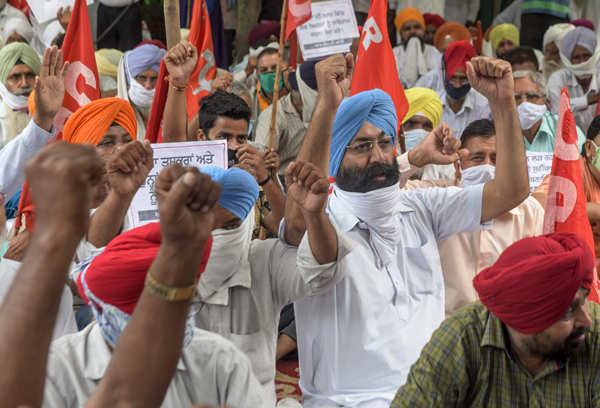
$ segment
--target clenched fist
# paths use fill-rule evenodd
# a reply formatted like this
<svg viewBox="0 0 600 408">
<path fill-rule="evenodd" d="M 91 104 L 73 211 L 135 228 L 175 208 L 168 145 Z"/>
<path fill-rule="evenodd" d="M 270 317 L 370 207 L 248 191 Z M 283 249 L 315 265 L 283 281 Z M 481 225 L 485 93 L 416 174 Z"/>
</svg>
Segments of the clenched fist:
<svg viewBox="0 0 600 408">
<path fill-rule="evenodd" d="M 298 161 L 290 164 L 286 170 L 286 183 L 288 194 L 288 199 L 294 200 L 300 207 L 303 212 L 308 213 L 316 213 L 323 212 L 327 203 L 329 186 L 328 178 L 323 175 L 319 169 L 311 163 L 302 161 Z"/>
<path fill-rule="evenodd" d="M 111 189 L 120 195 L 126 196 L 135 194 L 139 188 L 145 181 L 149 173 L 153 167 L 153 151 L 148 141 L 143 142 L 133 141 L 123 146 L 118 148 L 111 156 L 107 164 L 108 181 Z"/>
</svg>

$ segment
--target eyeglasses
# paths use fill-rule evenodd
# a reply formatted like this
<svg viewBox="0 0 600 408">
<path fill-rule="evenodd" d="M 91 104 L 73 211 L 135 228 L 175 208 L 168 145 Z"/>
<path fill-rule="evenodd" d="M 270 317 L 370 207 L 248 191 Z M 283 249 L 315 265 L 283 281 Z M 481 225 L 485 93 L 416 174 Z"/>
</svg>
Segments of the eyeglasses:
<svg viewBox="0 0 600 408">
<path fill-rule="evenodd" d="M 522 99 L 524 99 L 529 102 L 534 102 L 542 98 L 544 98 L 544 95 L 536 93 L 531 93 L 527 92 L 529 93 L 516 93 L 514 94 L 515 100 L 518 104 Z"/>
<path fill-rule="evenodd" d="M 377 140 L 363 141 L 348 145 L 345 149 L 357 154 L 364 154 L 371 153 L 374 149 L 375 144 L 385 153 L 391 152 L 393 149 L 393 138 L 386 138 L 388 139 Z"/>
</svg>

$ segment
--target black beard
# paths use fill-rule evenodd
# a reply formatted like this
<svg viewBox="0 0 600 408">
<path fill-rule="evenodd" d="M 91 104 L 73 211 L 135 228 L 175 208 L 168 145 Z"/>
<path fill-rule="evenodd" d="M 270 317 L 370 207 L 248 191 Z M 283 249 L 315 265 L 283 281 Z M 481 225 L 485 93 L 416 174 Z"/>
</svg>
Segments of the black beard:
<svg viewBox="0 0 600 408">
<path fill-rule="evenodd" d="M 421 46 L 421 50 L 424 51 L 425 45 L 425 43 L 422 37 L 419 37 L 416 33 L 412 33 L 403 44 L 404 50 L 406 50 L 406 48 L 411 38 L 418 38 L 420 42 Z"/>
<path fill-rule="evenodd" d="M 585 341 L 581 343 L 573 341 L 588 331 L 583 327 L 574 330 L 565 340 L 562 347 L 558 351 L 554 352 L 552 357 L 556 360 L 564 359 L 567 358 L 581 349 L 585 345 Z"/>
<path fill-rule="evenodd" d="M 344 191 L 364 193 L 374 190 L 391 186 L 398 183 L 400 177 L 399 166 L 394 157 L 393 164 L 376 163 L 366 168 L 351 167 L 349 168 L 340 167 L 336 179 L 337 186 Z M 385 176 L 385 180 L 379 181 L 375 180 L 376 176 Z"/>
</svg>

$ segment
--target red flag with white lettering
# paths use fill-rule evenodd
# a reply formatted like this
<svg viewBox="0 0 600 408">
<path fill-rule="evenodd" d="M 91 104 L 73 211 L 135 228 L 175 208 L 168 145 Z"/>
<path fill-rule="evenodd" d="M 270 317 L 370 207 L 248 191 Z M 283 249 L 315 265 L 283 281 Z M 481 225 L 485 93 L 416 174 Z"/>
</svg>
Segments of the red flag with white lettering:
<svg viewBox="0 0 600 408">
<path fill-rule="evenodd" d="M 592 231 L 586 211 L 586 201 L 579 161 L 580 156 L 577 144 L 577 135 L 575 122 L 570 107 L 568 91 L 563 87 L 560 98 L 558 122 L 556 129 L 554 157 L 549 182 L 547 200 L 544 221 L 544 233 L 559 232 L 569 232 L 577 234 L 587 242 L 593 252 L 594 250 L 594 240 Z M 599 302 L 600 298 L 597 274 L 594 270 L 594 280 L 589 297 L 591 301 Z"/>
<path fill-rule="evenodd" d="M 169 84 L 166 80 L 168 73 L 163 59 L 161 62 L 160 66 L 155 94 L 153 98 L 150 115 L 146 131 L 145 139 L 149 139 L 151 143 L 162 143 L 162 136 L 161 131 L 163 115 L 167 97 Z"/>
<path fill-rule="evenodd" d="M 211 92 L 211 82 L 216 76 L 216 67 L 211 29 L 210 20 L 205 0 L 199 0 L 194 2 L 191 26 L 188 41 L 196 47 L 198 51 L 198 62 L 196 68 L 191 76 L 186 95 L 188 118 L 189 121 L 198 113 L 200 100 Z"/>
<path fill-rule="evenodd" d="M 287 17 L 285 31 L 285 40 L 287 41 L 292 32 L 294 32 L 298 26 L 302 25 L 310 19 L 312 15 L 311 4 L 310 0 L 288 0 L 288 4 Z"/>
<path fill-rule="evenodd" d="M 358 52 L 358 56 L 350 92 L 351 96 L 357 93 L 378 88 L 388 93 L 394 102 L 398 119 L 398 129 L 408 109 L 408 104 L 399 77 L 395 58 L 392 49 L 387 30 L 387 0 L 373 0 L 366 20 L 363 26 Z"/>
<path fill-rule="evenodd" d="M 57 132 L 55 136 L 49 143 L 61 140 L 63 127 L 65 123 L 72 113 L 82 106 L 100 97 L 99 81 L 87 5 L 85 0 L 75 0 L 72 13 L 62 47 L 63 60 L 70 63 L 65 75 L 65 93 L 62 105 L 54 120 L 54 126 Z M 29 231 L 33 231 L 34 217 L 34 211 L 33 204 L 25 181 L 23 187 L 14 229 L 19 230 L 24 217 L 26 226 Z"/>
</svg>

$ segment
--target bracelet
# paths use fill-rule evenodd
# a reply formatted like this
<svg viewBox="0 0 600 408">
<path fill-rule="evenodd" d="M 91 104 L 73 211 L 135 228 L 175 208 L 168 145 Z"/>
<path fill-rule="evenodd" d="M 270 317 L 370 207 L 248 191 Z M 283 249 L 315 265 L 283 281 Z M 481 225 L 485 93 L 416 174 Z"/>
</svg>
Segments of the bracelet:
<svg viewBox="0 0 600 408">
<path fill-rule="evenodd" d="M 271 178 L 270 174 L 266 179 L 258 183 L 259 186 L 261 187 L 268 183 L 271 179 Z"/>
<path fill-rule="evenodd" d="M 175 287 L 167 286 L 157 281 L 148 273 L 147 273 L 145 281 L 145 289 L 153 295 L 162 299 L 170 302 L 185 301 L 190 299 L 194 295 L 197 282 L 196 280 L 193 285 L 182 287 Z"/>
<path fill-rule="evenodd" d="M 165 76 L 165 81 L 168 81 L 173 89 L 179 92 L 182 92 L 186 90 L 187 86 L 187 84 L 185 85 L 178 84 L 171 80 L 170 76 L 166 77 Z"/>
</svg>

